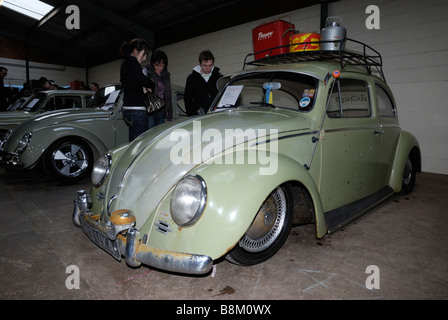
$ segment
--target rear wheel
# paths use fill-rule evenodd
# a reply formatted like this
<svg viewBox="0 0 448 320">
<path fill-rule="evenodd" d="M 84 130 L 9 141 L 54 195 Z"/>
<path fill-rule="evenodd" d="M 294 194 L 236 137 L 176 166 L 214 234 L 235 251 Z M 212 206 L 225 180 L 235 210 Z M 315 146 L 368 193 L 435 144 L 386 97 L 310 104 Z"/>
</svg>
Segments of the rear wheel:
<svg viewBox="0 0 448 320">
<path fill-rule="evenodd" d="M 266 261 L 276 253 L 281 247 L 290 233 L 292 219 L 290 201 L 291 198 L 289 189 L 282 187 L 277 187 L 268 197 L 262 205 L 255 218 L 243 237 L 231 252 L 227 255 L 226 259 L 233 263 L 241 265 L 254 265 Z"/>
<path fill-rule="evenodd" d="M 66 182 L 73 182 L 82 178 L 89 174 L 93 165 L 93 158 L 91 150 L 84 142 L 73 139 L 59 142 L 49 148 L 44 159 L 44 165 L 47 171 L 57 179 Z"/>
</svg>

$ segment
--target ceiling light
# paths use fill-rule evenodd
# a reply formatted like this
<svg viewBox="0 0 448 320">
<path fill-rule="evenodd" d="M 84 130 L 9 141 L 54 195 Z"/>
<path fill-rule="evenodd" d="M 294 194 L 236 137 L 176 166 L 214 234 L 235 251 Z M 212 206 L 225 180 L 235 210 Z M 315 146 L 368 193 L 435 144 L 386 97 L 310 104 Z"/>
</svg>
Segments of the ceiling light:
<svg viewBox="0 0 448 320">
<path fill-rule="evenodd" d="M 47 4 L 41 1 L 37 0 L 0 0 L 0 6 L 7 8 L 28 16 L 37 20 L 40 20 L 54 8 L 54 7 Z"/>
</svg>

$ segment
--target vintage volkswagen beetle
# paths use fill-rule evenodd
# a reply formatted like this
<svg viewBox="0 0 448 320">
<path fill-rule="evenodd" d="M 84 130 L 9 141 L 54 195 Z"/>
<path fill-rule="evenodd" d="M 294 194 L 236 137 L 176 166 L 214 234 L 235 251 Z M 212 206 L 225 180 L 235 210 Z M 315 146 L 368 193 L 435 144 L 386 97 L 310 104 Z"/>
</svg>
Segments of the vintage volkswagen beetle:
<svg viewBox="0 0 448 320">
<path fill-rule="evenodd" d="M 42 167 L 46 173 L 63 182 L 70 183 L 81 179 L 90 173 L 96 159 L 107 151 L 128 142 L 128 128 L 123 119 L 122 112 L 122 94 L 121 85 L 107 85 L 96 92 L 85 108 L 80 109 L 60 110 L 39 114 L 26 121 L 14 130 L 9 130 L 0 141 L 0 165 L 10 171 L 17 171 Z M 174 85 L 172 89 L 174 102 L 184 88 Z"/>
<path fill-rule="evenodd" d="M 9 130 L 14 129 L 22 123 L 36 115 L 50 111 L 65 109 L 85 108 L 94 93 L 93 91 L 71 90 L 49 90 L 37 92 L 28 97 L 24 98 L 23 103 L 12 105 L 8 112 L 0 112 L 0 138 Z"/>
<path fill-rule="evenodd" d="M 123 120 L 121 112 L 120 96 L 121 88 L 114 85 L 110 85 L 98 90 L 85 108 L 57 110 L 39 114 L 24 122 L 14 130 L 9 130 L 3 137 L 0 143 L 0 165 L 10 171 L 16 170 L 32 169 L 41 164 L 47 173 L 64 182 L 71 182 L 82 178 L 90 173 L 94 163 L 94 159 L 108 150 L 128 142 L 127 127 Z"/>
<path fill-rule="evenodd" d="M 254 67 L 221 79 L 221 89 L 208 114 L 183 121 L 170 127 L 158 127 L 140 136 L 133 142 L 103 154 L 94 166 L 91 192 L 80 190 L 74 200 L 73 223 L 81 227 L 90 239 L 119 261 L 123 255 L 128 265 L 135 267 L 144 264 L 167 271 L 191 274 L 204 274 L 210 271 L 214 261 L 222 257 L 236 264 L 251 265 L 263 262 L 273 256 L 282 246 L 293 224 L 314 223 L 317 239 L 335 231 L 398 191 L 412 192 L 417 172 L 421 169 L 419 144 L 413 135 L 400 129 L 394 98 L 385 80 L 372 74 L 372 66 L 382 68 L 372 58 L 363 54 L 308 52 L 268 58 L 251 63 Z M 356 57 L 347 61 L 343 56 Z M 364 68 L 353 66 L 361 63 Z"/>
</svg>

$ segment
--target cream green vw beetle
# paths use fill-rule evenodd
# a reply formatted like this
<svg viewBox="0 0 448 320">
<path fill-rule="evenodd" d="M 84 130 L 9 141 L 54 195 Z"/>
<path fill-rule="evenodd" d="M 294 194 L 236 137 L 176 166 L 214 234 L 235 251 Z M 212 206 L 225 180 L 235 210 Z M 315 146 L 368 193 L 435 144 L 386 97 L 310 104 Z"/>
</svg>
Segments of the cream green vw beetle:
<svg viewBox="0 0 448 320">
<path fill-rule="evenodd" d="M 120 86 L 108 85 L 98 91 L 84 108 L 64 109 L 40 113 L 33 116 L 19 125 L 15 129 L 7 131 L 0 141 L 0 165 L 10 171 L 26 170 L 42 167 L 50 175 L 65 182 L 73 182 L 82 178 L 90 173 L 95 159 L 108 150 L 128 142 L 128 129 L 124 121 L 121 111 Z"/>
<path fill-rule="evenodd" d="M 6 112 L 0 112 L 0 138 L 11 129 L 14 129 L 22 123 L 36 115 L 55 110 L 72 109 L 86 108 L 87 104 L 94 93 L 93 91 L 69 90 L 48 90 L 46 91 L 39 91 L 26 98 L 23 98 L 22 103 L 11 107 L 10 111 Z"/>
<path fill-rule="evenodd" d="M 321 238 L 353 220 L 397 192 L 411 192 L 421 166 L 419 144 L 411 134 L 400 129 L 394 98 L 384 79 L 371 74 L 373 67 L 382 66 L 363 53 L 348 62 L 340 53 L 316 52 L 291 54 L 254 61 L 248 69 L 221 79 L 221 90 L 207 114 L 174 124 L 170 127 L 158 127 L 137 138 L 134 142 L 108 152 L 99 159 L 93 169 L 91 191 L 79 190 L 75 200 L 73 218 L 74 224 L 81 227 L 90 239 L 119 261 L 123 255 L 127 264 L 134 267 L 142 264 L 168 271 L 190 274 L 204 274 L 210 271 L 215 261 L 223 257 L 238 265 L 251 265 L 264 262 L 275 254 L 286 240 L 292 225 L 314 223 L 316 237 Z M 361 62 L 363 67 L 352 66 Z"/>
</svg>

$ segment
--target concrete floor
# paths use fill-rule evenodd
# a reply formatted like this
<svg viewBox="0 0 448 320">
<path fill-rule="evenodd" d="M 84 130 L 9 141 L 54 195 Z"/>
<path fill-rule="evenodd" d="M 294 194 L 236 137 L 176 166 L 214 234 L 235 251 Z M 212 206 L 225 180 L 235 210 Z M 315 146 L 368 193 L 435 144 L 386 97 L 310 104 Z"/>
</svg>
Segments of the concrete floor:
<svg viewBox="0 0 448 320">
<path fill-rule="evenodd" d="M 397 195 L 342 230 L 318 240 L 314 237 L 313 225 L 294 227 L 285 245 L 275 256 L 265 263 L 250 267 L 235 266 L 224 260 L 216 264 L 211 274 L 198 277 L 177 275 L 142 267 L 134 269 L 127 266 L 124 261 L 118 262 L 90 241 L 71 221 L 74 195 L 78 189 L 89 189 L 89 178 L 75 185 L 59 185 L 55 182 L 34 172 L 12 177 L 0 168 L 0 207 L 2 212 L 0 228 L 0 299 L 109 299 L 218 300 L 379 299 L 448 299 L 448 176 L 424 173 L 418 174 L 415 191 L 407 196 Z M 80 276 L 79 289 L 68 289 L 66 284 L 77 285 L 72 279 L 75 274 L 68 266 L 76 266 Z M 378 266 L 379 276 L 376 282 L 371 281 L 373 274 L 366 272 L 367 266 Z M 366 289 L 366 283 L 379 284 L 379 289 Z"/>
</svg>

